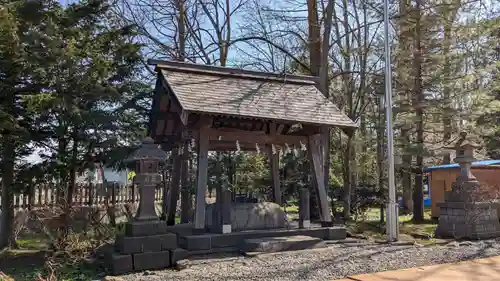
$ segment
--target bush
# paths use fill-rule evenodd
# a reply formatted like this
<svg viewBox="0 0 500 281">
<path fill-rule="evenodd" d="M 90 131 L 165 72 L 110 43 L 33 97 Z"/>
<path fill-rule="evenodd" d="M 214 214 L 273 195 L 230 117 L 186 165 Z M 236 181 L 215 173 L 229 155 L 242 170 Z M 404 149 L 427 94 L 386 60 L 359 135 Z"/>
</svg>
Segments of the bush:
<svg viewBox="0 0 500 281">
<path fill-rule="evenodd" d="M 350 205 L 351 209 L 351 213 L 356 219 L 366 213 L 369 208 L 374 207 L 378 207 L 386 201 L 386 197 L 385 193 L 378 190 L 375 185 L 370 185 L 366 184 L 356 187 L 351 193 L 351 201 Z M 343 188 L 336 187 L 338 188 L 333 189 L 333 198 L 335 198 L 339 201 L 343 201 Z"/>
</svg>

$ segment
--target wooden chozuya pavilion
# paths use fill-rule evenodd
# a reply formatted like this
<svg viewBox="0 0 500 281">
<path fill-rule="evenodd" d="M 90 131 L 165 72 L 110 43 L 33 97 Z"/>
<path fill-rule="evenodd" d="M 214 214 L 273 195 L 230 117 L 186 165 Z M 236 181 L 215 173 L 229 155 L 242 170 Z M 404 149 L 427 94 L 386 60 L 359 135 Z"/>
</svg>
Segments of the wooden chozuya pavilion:
<svg viewBox="0 0 500 281">
<path fill-rule="evenodd" d="M 205 231 L 205 198 L 207 186 L 208 151 L 234 151 L 238 149 L 249 151 L 265 148 L 269 155 L 273 180 L 273 195 L 276 203 L 281 204 L 281 195 L 278 170 L 278 147 L 307 147 L 312 173 L 313 184 L 319 199 L 321 220 L 326 225 L 333 224 L 327 198 L 327 191 L 323 181 L 324 175 L 325 152 L 323 146 L 326 134 L 333 127 L 338 127 L 346 131 L 356 129 L 356 124 L 339 110 L 333 103 L 326 99 L 316 87 L 315 78 L 306 76 L 286 75 L 169 61 L 150 60 L 149 64 L 156 65 L 157 79 L 149 127 L 149 135 L 167 150 L 176 150 L 180 145 L 195 140 L 198 158 L 197 177 L 197 186 L 193 226 L 194 230 Z M 170 204 L 169 220 L 173 220 L 173 215 L 180 191 L 179 182 L 180 161 L 174 160 L 173 174 Z"/>
</svg>

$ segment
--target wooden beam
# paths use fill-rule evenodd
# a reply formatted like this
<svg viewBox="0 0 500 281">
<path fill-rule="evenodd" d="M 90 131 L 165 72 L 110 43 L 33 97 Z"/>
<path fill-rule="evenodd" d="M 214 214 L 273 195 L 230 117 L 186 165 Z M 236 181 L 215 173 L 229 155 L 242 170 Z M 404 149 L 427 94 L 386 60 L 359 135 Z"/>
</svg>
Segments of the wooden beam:
<svg viewBox="0 0 500 281">
<path fill-rule="evenodd" d="M 221 131 L 217 129 L 209 129 L 208 133 L 210 140 L 241 141 L 246 141 L 244 142 L 263 144 L 261 145 L 278 143 L 283 144 L 287 143 L 290 145 L 299 145 L 302 141 L 302 143 L 306 144 L 308 140 L 305 136 L 279 135 L 264 135 L 260 133 L 255 133 L 251 131 L 245 131 L 241 130 L 235 131 Z"/>
<path fill-rule="evenodd" d="M 281 135 L 285 126 L 284 124 L 279 124 L 276 129 L 276 130 L 275 134 L 277 135 Z"/>
<path fill-rule="evenodd" d="M 320 203 L 320 213 L 321 221 L 327 223 L 331 223 L 332 221 L 330 210 L 327 197 L 327 193 L 325 184 L 324 179 L 324 173 L 325 171 L 324 166 L 325 160 L 324 162 L 323 144 L 322 140 L 323 136 L 322 134 L 317 134 L 309 137 L 308 150 L 308 156 L 311 168 L 312 177 L 314 186 L 317 190 Z"/>
<path fill-rule="evenodd" d="M 272 151 L 272 146 L 267 146 L 267 150 L 268 158 L 270 162 L 271 175 L 272 179 L 273 199 L 276 204 L 281 205 L 282 203 L 282 196 L 280 186 L 279 165 L 279 154 L 278 150 L 274 155 Z"/>
<path fill-rule="evenodd" d="M 178 114 L 179 118 L 185 127 L 187 124 L 189 113 L 183 109 L 180 103 L 173 93 L 172 89 L 169 86 L 162 74 L 161 76 L 161 84 L 165 90 L 166 91 L 166 95 L 164 95 L 168 98 L 169 106 L 169 112 L 173 112 Z"/>
<path fill-rule="evenodd" d="M 208 159 L 208 153 L 209 139 L 207 136 L 207 132 L 211 129 L 209 129 L 212 124 L 212 118 L 203 119 L 199 132 L 198 139 L 198 152 L 197 175 L 197 186 L 195 204 L 194 229 L 198 231 L 204 231 L 205 227 L 205 212 L 206 204 L 205 199 L 207 188 Z"/>
<path fill-rule="evenodd" d="M 169 102 L 169 98 L 167 94 L 163 92 L 160 94 L 162 95 L 160 99 L 160 111 L 163 112 L 167 112 L 168 110 Z"/>
<path fill-rule="evenodd" d="M 262 146 L 274 144 L 280 146 L 284 146 L 286 143 L 290 146 L 295 146 L 299 147 L 300 143 L 307 144 L 308 140 L 307 136 L 289 135 L 274 135 L 264 134 L 260 131 L 255 132 L 251 131 L 238 130 L 234 129 L 226 129 L 222 130 L 213 128 L 207 129 L 207 135 L 211 141 L 222 140 L 220 141 L 236 142 L 236 141 L 256 144 L 257 143 Z M 182 139 L 188 140 L 186 139 L 197 138 L 199 135 L 198 130 L 192 129 L 184 129 L 181 134 Z"/>
<path fill-rule="evenodd" d="M 173 161 L 172 176 L 170 190 L 170 194 L 167 207 L 167 215 L 166 219 L 167 221 L 167 225 L 175 225 L 175 218 L 177 206 L 177 202 L 179 198 L 180 188 L 181 171 L 182 159 L 182 155 L 179 155 L 179 152 L 183 150 L 182 146 L 173 151 Z M 165 201 L 164 204 L 167 204 Z"/>
<path fill-rule="evenodd" d="M 184 145 L 184 151 L 182 156 L 181 171 L 181 223 L 187 223 L 191 220 L 190 216 L 192 207 L 192 197 L 189 189 L 188 182 L 189 173 L 188 158 L 188 145 Z"/>
<path fill-rule="evenodd" d="M 165 133 L 169 135 L 170 135 L 174 132 L 175 124 L 175 120 L 174 120 L 170 118 L 170 119 L 167 120 L 166 128 L 165 129 Z"/>
<path fill-rule="evenodd" d="M 209 146 L 209 150 L 212 151 L 237 151 L 236 142 L 228 141 L 221 141 L 211 140 Z M 255 143 L 253 143 L 239 142 L 241 152 L 242 151 L 256 151 L 256 147 Z M 266 147 L 262 147 L 263 150 Z"/>
<path fill-rule="evenodd" d="M 311 135 L 317 134 L 322 132 L 322 130 L 321 126 L 303 125 L 302 124 L 302 128 L 293 132 L 289 133 L 291 135 L 303 135 L 301 136 L 308 135 L 306 136 Z"/>
<path fill-rule="evenodd" d="M 268 126 L 269 126 L 269 134 L 271 135 L 275 135 L 277 131 L 277 127 L 276 123 L 272 122 L 270 122 Z"/>
<path fill-rule="evenodd" d="M 275 203 L 281 206 L 281 192 L 280 188 L 279 165 L 279 153 L 277 150 L 273 155 L 272 143 L 266 145 L 268 157 L 270 165 L 272 181 L 273 197 Z M 278 130 L 282 130 L 284 127 L 279 128 L 273 121 L 269 125 L 269 137 L 273 138 L 274 141 L 278 134 L 279 136 Z"/>
<path fill-rule="evenodd" d="M 188 123 L 189 113 L 187 110 L 182 110 L 179 116 L 181 121 L 183 125 L 187 126 Z"/>
<path fill-rule="evenodd" d="M 252 134 L 261 135 L 265 135 L 266 133 L 266 132 L 262 130 L 258 130 L 252 131 L 237 129 L 231 128 L 227 128 L 221 127 L 223 128 L 218 128 L 215 130 L 223 132 L 239 133 L 246 133 L 251 132 Z"/>
<path fill-rule="evenodd" d="M 163 119 L 161 119 L 157 121 L 155 133 L 158 136 L 162 136 L 164 134 L 165 124 L 165 120 Z"/>
</svg>

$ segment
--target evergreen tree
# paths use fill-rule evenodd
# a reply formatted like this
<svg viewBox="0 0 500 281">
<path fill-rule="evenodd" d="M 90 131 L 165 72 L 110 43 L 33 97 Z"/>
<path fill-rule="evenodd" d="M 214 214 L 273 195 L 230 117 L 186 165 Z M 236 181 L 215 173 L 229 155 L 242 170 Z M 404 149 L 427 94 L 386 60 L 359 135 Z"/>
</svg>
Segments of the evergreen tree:
<svg viewBox="0 0 500 281">
<path fill-rule="evenodd" d="M 144 133 L 145 117 L 139 102 L 152 94 L 151 87 L 136 79 L 142 70 L 139 53 L 141 46 L 134 41 L 135 31 L 131 26 L 120 26 L 116 23 L 106 1 L 86 1 L 64 7 L 57 1 L 13 1 L 2 6 L 0 24 L 0 59 L 1 117 L 3 189 L 2 206 L 12 206 L 12 188 L 16 174 L 14 164 L 21 154 L 21 149 L 36 146 L 44 148 L 50 153 L 43 155 L 44 163 L 34 167 L 60 181 L 60 201 L 65 210 L 63 217 L 67 220 L 75 188 L 76 173 L 86 168 L 93 167 L 97 161 L 109 160 L 114 150 L 126 147 Z M 12 218 L 11 208 L 4 208 L 1 246 L 7 246 Z M 33 173 L 17 173 L 31 176 Z"/>
</svg>

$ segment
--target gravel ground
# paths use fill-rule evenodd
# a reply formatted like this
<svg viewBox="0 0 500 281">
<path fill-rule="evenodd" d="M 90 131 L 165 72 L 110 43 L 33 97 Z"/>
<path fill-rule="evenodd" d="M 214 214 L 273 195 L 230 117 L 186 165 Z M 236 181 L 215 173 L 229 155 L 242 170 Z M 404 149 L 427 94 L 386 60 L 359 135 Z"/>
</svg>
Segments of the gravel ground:
<svg viewBox="0 0 500 281">
<path fill-rule="evenodd" d="M 127 281 L 145 281 L 168 280 L 192 281 L 223 280 L 277 280 L 281 281 L 294 280 L 312 280 L 317 281 L 338 279 L 350 275 L 444 263 L 500 255 L 500 242 L 493 240 L 486 240 L 478 242 L 453 242 L 447 245 L 437 246 L 423 246 L 419 245 L 401 246 L 377 244 L 353 245 L 331 245 L 327 248 L 297 252 L 290 252 L 262 255 L 255 257 L 229 256 L 208 257 L 192 261 L 189 268 L 181 271 L 166 270 L 126 275 L 122 277 Z"/>
</svg>

